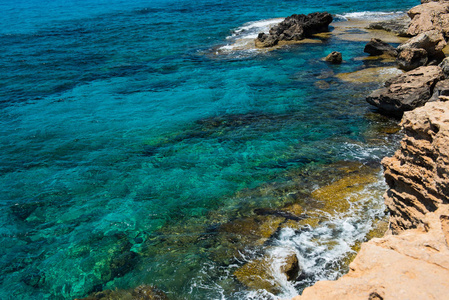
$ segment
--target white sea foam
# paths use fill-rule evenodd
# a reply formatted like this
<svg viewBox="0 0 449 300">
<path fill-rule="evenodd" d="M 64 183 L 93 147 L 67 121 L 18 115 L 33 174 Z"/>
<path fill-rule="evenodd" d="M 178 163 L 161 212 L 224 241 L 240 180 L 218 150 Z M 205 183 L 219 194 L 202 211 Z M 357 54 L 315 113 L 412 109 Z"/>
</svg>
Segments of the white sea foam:
<svg viewBox="0 0 449 300">
<path fill-rule="evenodd" d="M 367 11 L 364 11 L 360 12 L 356 12 L 341 14 L 337 14 L 336 17 L 337 19 L 348 20 L 366 20 L 379 21 L 388 20 L 404 16 L 405 12 L 401 11 L 391 12 L 383 12 Z"/>
<path fill-rule="evenodd" d="M 259 33 L 263 32 L 268 33 L 271 27 L 283 21 L 283 18 L 277 18 L 273 19 L 260 20 L 246 23 L 232 31 L 232 34 L 226 37 L 228 44 L 220 47 L 217 49 L 217 53 L 221 53 L 228 54 L 235 51 L 256 51 L 254 43 L 254 39 L 256 39 Z"/>
</svg>

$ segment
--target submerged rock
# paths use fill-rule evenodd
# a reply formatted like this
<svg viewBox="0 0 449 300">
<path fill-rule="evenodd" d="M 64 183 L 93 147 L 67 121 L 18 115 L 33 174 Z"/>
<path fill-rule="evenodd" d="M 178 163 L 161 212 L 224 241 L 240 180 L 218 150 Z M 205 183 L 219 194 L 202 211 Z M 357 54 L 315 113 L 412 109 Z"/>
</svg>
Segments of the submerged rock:
<svg viewBox="0 0 449 300">
<path fill-rule="evenodd" d="M 369 54 L 375 56 L 386 54 L 395 57 L 397 56 L 397 51 L 394 47 L 387 43 L 379 39 L 375 38 L 373 38 L 372 40 L 365 45 L 364 52 Z"/>
<path fill-rule="evenodd" d="M 270 254 L 266 255 L 261 258 L 255 259 L 245 264 L 234 272 L 234 276 L 243 284 L 250 288 L 255 290 L 264 289 L 273 294 L 277 294 L 281 291 L 280 286 L 280 282 L 283 278 L 275 278 L 280 275 L 283 276 L 289 281 L 295 280 L 298 276 L 300 272 L 300 267 L 297 255 L 293 252 L 292 252 L 280 257 L 276 257 Z"/>
<path fill-rule="evenodd" d="M 299 41 L 311 36 L 316 33 L 324 32 L 328 31 L 328 26 L 333 20 L 332 16 L 326 12 L 321 13 L 317 12 L 306 15 L 300 14 L 295 14 L 287 18 L 283 21 L 270 29 L 269 34 L 263 33 L 259 34 L 255 41 L 256 47 L 271 47 L 276 45 L 281 41 L 291 42 L 292 41 Z"/>
<path fill-rule="evenodd" d="M 372 23 L 367 27 L 370 29 L 374 29 L 383 30 L 395 33 L 396 35 L 404 37 L 409 36 L 407 33 L 408 28 L 410 23 L 410 21 L 409 17 L 405 16 L 400 18 L 383 21 Z"/>
<path fill-rule="evenodd" d="M 94 293 L 85 298 L 79 299 L 80 300 L 167 300 L 169 299 L 165 293 L 153 286 L 145 285 L 141 285 L 133 289 L 127 290 L 106 290 L 99 292 Z"/>
<path fill-rule="evenodd" d="M 408 111 L 420 106 L 422 106 L 429 100 L 433 93 L 433 89 L 436 83 L 444 78 L 444 75 L 440 67 L 436 66 L 428 66 L 424 67 L 421 67 L 398 76 L 391 79 L 386 82 L 384 87 L 373 92 L 366 98 L 367 102 L 377 107 L 384 114 L 400 117 L 404 111 Z"/>
</svg>

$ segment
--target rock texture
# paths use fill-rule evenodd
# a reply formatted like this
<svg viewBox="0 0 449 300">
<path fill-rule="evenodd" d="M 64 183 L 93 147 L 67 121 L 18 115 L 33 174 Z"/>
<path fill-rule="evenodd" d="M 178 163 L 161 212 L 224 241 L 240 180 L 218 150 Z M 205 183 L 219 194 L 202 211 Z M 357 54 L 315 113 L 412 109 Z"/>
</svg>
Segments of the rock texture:
<svg viewBox="0 0 449 300">
<path fill-rule="evenodd" d="M 375 38 L 373 38 L 365 45 L 364 52 L 376 56 L 386 54 L 391 56 L 396 57 L 398 52 L 397 51 L 394 47 L 387 43 L 379 39 Z"/>
<path fill-rule="evenodd" d="M 431 299 L 445 300 L 449 294 L 449 249 L 448 245 L 449 235 L 449 208 L 445 207 L 433 213 L 429 213 L 423 221 L 427 227 L 405 231 L 399 235 L 391 235 L 378 239 L 374 239 L 367 243 L 363 244 L 361 249 L 354 261 L 350 265 L 350 272 L 336 281 L 320 281 L 313 286 L 305 289 L 302 295 L 292 298 L 296 300 L 328 300 L 343 299 L 347 300 L 402 299 L 414 300 Z"/>
<path fill-rule="evenodd" d="M 440 53 L 442 49 L 446 46 L 446 42 L 443 35 L 442 35 L 441 31 L 436 30 L 432 30 L 421 33 L 407 41 L 407 42 L 397 47 L 397 51 L 402 51 L 406 49 L 425 49 L 429 56 L 434 56 Z"/>
<path fill-rule="evenodd" d="M 448 101 L 449 99 L 449 79 L 447 79 L 445 80 L 439 81 L 436 85 L 434 89 L 433 95 L 429 101 Z"/>
<path fill-rule="evenodd" d="M 410 18 L 407 16 L 399 18 L 390 20 L 376 22 L 369 24 L 368 28 L 370 29 L 374 29 L 383 30 L 395 33 L 397 35 L 402 37 L 406 37 L 410 35 L 406 34 L 410 23 Z"/>
<path fill-rule="evenodd" d="M 449 102 L 432 102 L 405 114 L 402 123 L 405 135 L 400 148 L 393 157 L 385 158 L 382 162 L 385 168 L 385 176 L 390 187 L 385 196 L 386 203 L 391 213 L 390 222 L 390 231 L 383 238 L 373 239 L 363 244 L 356 258 L 350 265 L 350 272 L 336 281 L 320 281 L 313 286 L 305 289 L 302 295 L 292 299 L 296 300 L 357 299 L 363 300 L 372 299 L 447 299 L 449 292 L 449 220 Z"/>
<path fill-rule="evenodd" d="M 397 57 L 398 68 L 402 70 L 409 71 L 417 68 L 421 66 L 425 66 L 428 62 L 428 58 L 427 51 L 424 49 L 419 48 L 417 49 L 411 48 L 413 49 L 408 49 L 401 51 Z"/>
<path fill-rule="evenodd" d="M 433 30 L 437 30 L 443 33 L 447 38 L 449 35 L 449 3 L 441 2 L 429 2 L 414 7 L 407 12 L 411 20 L 407 33 L 409 35 L 414 36 L 427 31 Z"/>
<path fill-rule="evenodd" d="M 271 47 L 276 45 L 281 41 L 291 42 L 292 41 L 299 41 L 311 36 L 316 33 L 324 32 L 328 31 L 328 27 L 333 19 L 330 13 L 324 12 L 318 12 L 306 15 L 300 14 L 295 14 L 287 18 L 283 21 L 270 29 L 269 34 L 263 33 L 259 34 L 255 41 L 256 47 Z"/>
<path fill-rule="evenodd" d="M 417 107 L 423 106 L 431 97 L 433 94 L 433 89 L 437 82 L 444 79 L 444 75 L 442 69 L 437 66 L 424 66 L 395 77 L 389 80 L 385 83 L 385 87 L 374 91 L 366 98 L 367 102 L 377 107 L 384 114 L 401 117 L 404 111 L 410 111 Z"/>
<path fill-rule="evenodd" d="M 342 54 L 340 52 L 334 51 L 327 55 L 324 60 L 330 63 L 335 64 L 341 64 L 342 62 Z"/>
<path fill-rule="evenodd" d="M 390 211 L 390 226 L 393 233 L 397 233 L 404 229 L 415 228 L 422 224 L 426 213 L 434 211 L 442 204 L 448 204 L 449 198 L 449 102 L 431 102 L 422 108 L 406 113 L 402 121 L 402 125 L 406 134 L 401 144 L 401 148 L 390 158 L 385 158 L 382 162 L 385 169 L 385 178 L 390 188 L 387 192 L 385 201 Z"/>
</svg>

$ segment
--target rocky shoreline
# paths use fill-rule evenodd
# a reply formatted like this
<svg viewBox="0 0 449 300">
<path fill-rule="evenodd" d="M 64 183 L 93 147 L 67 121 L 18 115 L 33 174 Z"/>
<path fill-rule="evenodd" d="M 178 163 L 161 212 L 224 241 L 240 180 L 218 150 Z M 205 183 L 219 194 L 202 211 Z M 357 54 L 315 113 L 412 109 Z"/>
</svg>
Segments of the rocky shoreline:
<svg viewBox="0 0 449 300">
<path fill-rule="evenodd" d="M 423 0 L 421 4 L 409 10 L 410 23 L 400 20 L 400 24 L 408 24 L 406 30 L 398 29 L 397 34 L 412 36 L 409 41 L 396 48 L 399 67 L 410 71 L 387 80 L 384 88 L 374 91 L 366 100 L 377 107 L 380 113 L 400 118 L 404 136 L 400 147 L 393 156 L 382 159 L 384 175 L 389 188 L 384 196 L 390 215 L 389 229 L 382 238 L 375 238 L 363 244 L 355 259 L 350 265 L 350 272 L 335 281 L 320 281 L 310 287 L 305 289 L 301 296 L 294 297 L 293 300 L 318 299 L 446 299 L 449 292 L 449 204 L 449 120 L 448 84 L 447 59 L 441 54 L 449 36 L 449 3 L 445 1 L 431 1 Z M 392 49 L 387 46 L 386 51 L 392 53 Z"/>
</svg>

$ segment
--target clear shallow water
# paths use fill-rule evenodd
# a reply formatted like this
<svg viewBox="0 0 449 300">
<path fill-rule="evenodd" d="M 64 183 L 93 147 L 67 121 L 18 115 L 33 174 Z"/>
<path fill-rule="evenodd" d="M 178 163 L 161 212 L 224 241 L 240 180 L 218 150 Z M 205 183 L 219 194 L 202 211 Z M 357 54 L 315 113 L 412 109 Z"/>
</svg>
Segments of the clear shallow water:
<svg viewBox="0 0 449 300">
<path fill-rule="evenodd" d="M 92 1 L 46 2 L 23 1 L 11 3 L 2 2 L 1 35 L 3 76 L 0 80 L 0 172 L 1 198 L 0 299 L 69 299 L 107 288 L 131 288 L 143 283 L 156 285 L 175 299 L 261 298 L 265 291 L 252 292 L 235 283 L 231 273 L 243 262 L 218 253 L 219 243 L 207 234 L 215 227 L 241 217 L 260 207 L 282 207 L 288 201 L 279 196 L 261 197 L 259 190 L 266 185 L 288 185 L 294 182 L 289 172 L 319 169 L 341 160 L 372 164 L 393 150 L 387 142 L 372 142 L 372 129 L 386 122 L 371 118 L 363 96 L 376 84 L 352 85 L 325 74 L 354 71 L 367 66 L 365 61 L 349 59 L 342 66 L 330 66 L 319 59 L 335 49 L 348 58 L 363 56 L 364 43 L 329 39 L 320 44 L 293 46 L 267 53 L 251 51 L 231 51 L 216 55 L 217 49 L 227 45 L 234 32 L 246 24 L 293 14 L 326 10 L 334 14 L 369 11 L 400 11 L 419 3 L 393 1 L 373 3 L 354 1 L 318 3 L 314 2 L 230 1 Z M 303 235 L 287 230 L 270 244 L 291 247 L 303 258 Z M 357 230 L 349 228 L 347 246 L 359 238 Z M 303 184 L 310 190 L 323 184 L 318 180 Z M 285 285 L 287 296 L 303 287 Z M 304 260 L 310 262 L 328 254 L 318 252 Z M 380 213 L 378 208 L 373 213 L 359 218 L 354 224 Z M 317 82 L 325 81 L 327 89 L 319 89 Z M 321 273 L 309 276 L 308 280 L 320 279 Z"/>
</svg>

